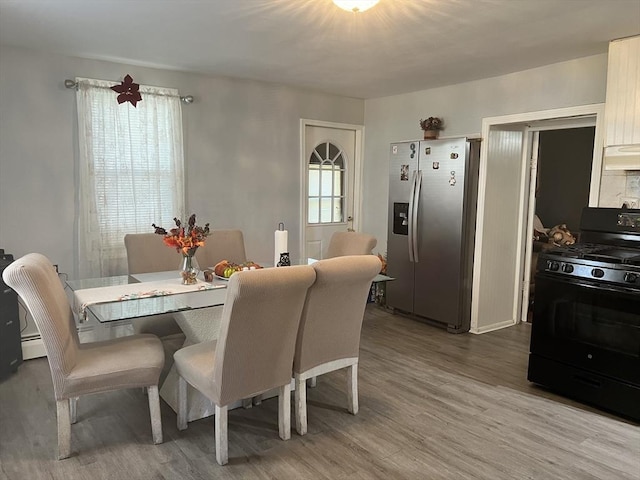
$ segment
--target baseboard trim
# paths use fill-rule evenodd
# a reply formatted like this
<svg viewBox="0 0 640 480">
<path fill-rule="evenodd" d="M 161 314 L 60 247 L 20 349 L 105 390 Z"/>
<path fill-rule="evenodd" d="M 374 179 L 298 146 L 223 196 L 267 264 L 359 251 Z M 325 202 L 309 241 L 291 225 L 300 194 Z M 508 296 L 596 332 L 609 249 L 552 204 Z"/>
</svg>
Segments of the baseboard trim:
<svg viewBox="0 0 640 480">
<path fill-rule="evenodd" d="M 23 360 L 26 360 L 36 358 L 46 357 L 46 350 L 43 342 L 41 338 L 30 340 L 25 340 L 21 341 L 22 347 Z"/>
<path fill-rule="evenodd" d="M 512 326 L 518 323 L 517 321 L 513 320 L 506 320 L 508 321 L 499 322 L 478 328 L 471 328 L 469 333 L 477 334 L 481 334 L 486 333 L 500 329 Z"/>
</svg>

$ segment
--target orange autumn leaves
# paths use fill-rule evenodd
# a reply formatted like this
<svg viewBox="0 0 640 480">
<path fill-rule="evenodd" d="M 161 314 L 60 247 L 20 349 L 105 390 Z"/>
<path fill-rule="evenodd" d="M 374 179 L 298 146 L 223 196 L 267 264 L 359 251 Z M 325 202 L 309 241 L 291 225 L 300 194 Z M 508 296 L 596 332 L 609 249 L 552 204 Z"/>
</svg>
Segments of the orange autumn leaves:
<svg viewBox="0 0 640 480">
<path fill-rule="evenodd" d="M 164 235 L 163 242 L 168 246 L 175 248 L 184 255 L 194 255 L 197 248 L 204 245 L 206 238 L 210 233 L 209 222 L 204 227 L 196 226 L 196 215 L 193 214 L 189 217 L 186 228 L 182 223 L 180 219 L 174 217 L 175 227 L 168 231 L 165 229 L 154 224 L 152 224 L 156 234 Z"/>
</svg>

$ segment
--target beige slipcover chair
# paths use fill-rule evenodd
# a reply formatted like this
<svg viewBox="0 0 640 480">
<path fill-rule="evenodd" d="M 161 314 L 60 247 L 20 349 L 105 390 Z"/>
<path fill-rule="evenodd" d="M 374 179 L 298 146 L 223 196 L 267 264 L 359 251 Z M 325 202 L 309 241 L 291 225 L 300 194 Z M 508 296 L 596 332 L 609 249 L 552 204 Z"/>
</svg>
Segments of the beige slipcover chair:
<svg viewBox="0 0 640 480">
<path fill-rule="evenodd" d="M 296 337 L 307 290 L 315 278 L 314 269 L 308 265 L 239 272 L 230 277 L 218 340 L 199 343 L 179 350 L 174 357 L 179 376 L 178 389 L 178 430 L 187 429 L 186 405 L 187 401 L 187 382 L 208 397 L 215 404 L 215 441 L 217 462 L 222 466 L 228 462 L 227 427 L 227 407 L 233 402 L 260 394 L 279 387 L 279 436 L 285 440 L 290 438 L 290 403 L 291 373 Z"/>
<path fill-rule="evenodd" d="M 137 274 L 176 270 L 180 269 L 181 259 L 181 255 L 173 248 L 163 243 L 163 236 L 153 233 L 141 233 L 139 234 L 126 234 L 124 238 L 124 242 L 127 253 L 127 261 L 129 274 Z"/>
<path fill-rule="evenodd" d="M 243 234 L 241 230 L 224 230 L 220 229 L 211 231 L 203 247 L 199 247 L 196 253 L 196 259 L 200 268 L 203 269 L 213 267 L 219 262 L 223 260 L 239 264 L 247 262 Z"/>
<path fill-rule="evenodd" d="M 365 307 L 373 278 L 380 272 L 381 262 L 376 255 L 356 255 L 322 260 L 311 265 L 316 271 L 316 281 L 308 291 L 297 337 L 293 368 L 293 375 L 295 379 L 295 395 L 296 431 L 303 436 L 307 430 L 306 380 L 338 369 L 349 368 L 347 379 L 348 411 L 354 414 L 358 411 L 357 369 L 358 365 L 360 336 Z"/>
<path fill-rule="evenodd" d="M 140 274 L 176 270 L 180 269 L 181 256 L 175 249 L 163 244 L 162 236 L 154 233 L 143 233 L 139 234 L 126 234 L 124 240 L 127 256 L 128 274 Z M 160 384 L 163 383 L 173 363 L 173 353 L 183 346 L 185 340 L 185 336 L 175 319 L 173 313 L 148 317 L 144 317 L 132 320 L 132 326 L 136 334 L 152 333 L 161 339 L 166 359 L 160 379 Z"/>
<path fill-rule="evenodd" d="M 246 262 L 243 234 L 241 230 L 219 230 L 212 230 L 207 238 L 204 246 L 197 248 L 196 257 L 200 269 L 213 267 L 219 262 L 223 260 L 239 264 Z M 185 346 L 218 338 L 222 317 L 223 306 L 213 307 L 182 312 L 178 312 L 173 316 L 186 336 Z M 189 389 L 188 421 L 211 415 L 214 409 L 206 396 L 192 389 Z M 177 410 L 177 394 L 178 376 L 175 371 L 169 371 L 166 382 L 161 389 L 162 397 Z M 171 354 L 171 364 L 173 364 L 173 355 Z"/>
<path fill-rule="evenodd" d="M 30 253 L 10 264 L 3 272 L 4 282 L 18 293 L 39 329 L 46 350 L 52 377 L 57 410 L 59 460 L 70 456 L 71 423 L 76 422 L 76 400 L 79 396 L 121 389 L 147 387 L 154 443 L 162 443 L 162 431 L 158 390 L 158 382 L 164 359 L 164 352 L 160 341 L 154 335 L 135 335 L 106 341 L 80 344 L 71 307 L 54 267 L 46 257 L 37 253 Z"/>
<path fill-rule="evenodd" d="M 348 232 L 335 232 L 332 236 L 328 247 L 327 258 L 350 255 L 366 255 L 371 254 L 377 243 L 376 238 L 370 234 L 346 231 Z"/>
</svg>

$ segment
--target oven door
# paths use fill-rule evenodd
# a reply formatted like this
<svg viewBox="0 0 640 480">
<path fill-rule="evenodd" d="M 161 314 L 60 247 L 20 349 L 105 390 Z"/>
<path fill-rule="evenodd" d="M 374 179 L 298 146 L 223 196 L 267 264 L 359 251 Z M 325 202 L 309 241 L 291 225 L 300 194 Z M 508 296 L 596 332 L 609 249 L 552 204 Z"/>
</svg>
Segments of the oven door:
<svg viewBox="0 0 640 480">
<path fill-rule="evenodd" d="M 533 354 L 640 386 L 640 290 L 621 287 L 600 285 L 589 281 L 564 278 L 560 276 L 541 272 L 536 277 L 536 288 L 530 350 Z"/>
</svg>

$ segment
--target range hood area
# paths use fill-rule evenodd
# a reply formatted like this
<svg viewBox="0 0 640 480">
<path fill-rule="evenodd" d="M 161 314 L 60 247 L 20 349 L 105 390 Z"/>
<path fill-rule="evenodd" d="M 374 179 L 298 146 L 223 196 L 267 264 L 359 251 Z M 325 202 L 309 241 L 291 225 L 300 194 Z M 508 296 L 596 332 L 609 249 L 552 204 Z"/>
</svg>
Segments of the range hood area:
<svg viewBox="0 0 640 480">
<path fill-rule="evenodd" d="M 604 158 L 603 158 L 605 170 L 640 170 L 640 144 L 634 144 L 632 145 L 627 145 L 609 146 L 604 148 Z"/>
</svg>

